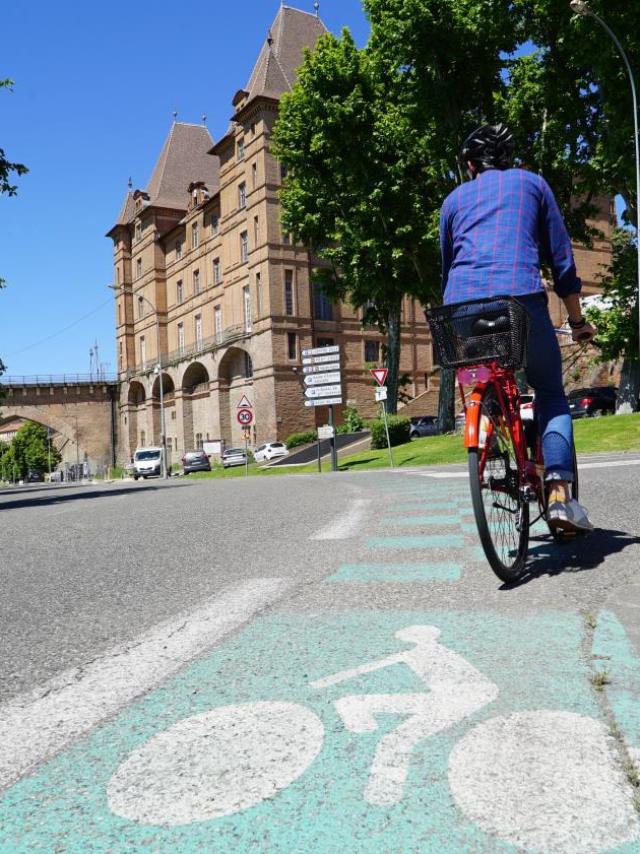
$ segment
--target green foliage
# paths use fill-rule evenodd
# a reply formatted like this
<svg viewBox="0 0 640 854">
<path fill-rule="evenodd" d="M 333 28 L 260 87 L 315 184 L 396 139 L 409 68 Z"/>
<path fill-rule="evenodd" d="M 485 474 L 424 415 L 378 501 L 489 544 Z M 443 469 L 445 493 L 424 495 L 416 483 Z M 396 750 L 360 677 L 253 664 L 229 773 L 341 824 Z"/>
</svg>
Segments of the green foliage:
<svg viewBox="0 0 640 854">
<path fill-rule="evenodd" d="M 410 429 L 411 423 L 409 418 L 391 415 L 387 416 L 389 431 L 389 439 L 392 446 L 404 444 L 410 441 Z M 384 419 L 378 419 L 371 422 L 370 428 L 371 432 L 371 449 L 373 450 L 387 447 L 387 440 Z"/>
<path fill-rule="evenodd" d="M 5 466 L 11 476 L 20 479 L 25 477 L 29 471 L 46 472 L 49 466 L 49 444 L 47 438 L 47 428 L 40 424 L 32 421 L 28 421 L 19 428 L 6 453 Z M 51 469 L 54 470 L 61 460 L 61 454 L 52 442 L 50 448 Z"/>
<path fill-rule="evenodd" d="M 303 445 L 310 444 L 317 441 L 317 431 L 309 431 L 307 432 L 301 432 L 292 434 L 286 438 L 285 443 L 287 448 L 290 449 Z"/>
<path fill-rule="evenodd" d="M 356 407 L 346 407 L 343 414 L 344 421 L 344 425 L 347 429 L 347 432 L 357 432 L 363 429 L 364 422 Z"/>
</svg>

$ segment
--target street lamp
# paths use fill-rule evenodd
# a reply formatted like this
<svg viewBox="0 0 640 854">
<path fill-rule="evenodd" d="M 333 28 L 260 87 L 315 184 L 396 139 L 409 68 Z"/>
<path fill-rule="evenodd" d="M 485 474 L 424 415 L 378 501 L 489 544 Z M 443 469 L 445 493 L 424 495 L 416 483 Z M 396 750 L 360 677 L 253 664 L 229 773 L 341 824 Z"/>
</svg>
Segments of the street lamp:
<svg viewBox="0 0 640 854">
<path fill-rule="evenodd" d="M 145 297 L 140 294 L 139 298 L 150 307 L 151 311 L 155 313 L 156 345 L 157 363 L 154 369 L 154 373 L 158 375 L 159 385 L 160 422 L 162 457 L 162 466 L 163 476 L 166 480 L 169 477 L 166 458 L 166 433 L 162 369 L 161 348 L 160 323 L 158 313 L 154 305 Z M 125 287 L 124 285 L 108 285 L 110 289 L 126 294 L 133 295 L 133 290 Z"/>
<path fill-rule="evenodd" d="M 577 14 L 583 17 L 593 17 L 613 41 L 626 67 L 630 83 L 632 96 L 633 108 L 636 171 L 636 217 L 637 265 L 638 311 L 639 347 L 640 349 L 640 136 L 638 122 L 638 105 L 636 85 L 632 69 L 627 55 L 617 36 L 598 14 L 593 11 L 586 0 L 570 0 L 570 7 Z"/>
</svg>

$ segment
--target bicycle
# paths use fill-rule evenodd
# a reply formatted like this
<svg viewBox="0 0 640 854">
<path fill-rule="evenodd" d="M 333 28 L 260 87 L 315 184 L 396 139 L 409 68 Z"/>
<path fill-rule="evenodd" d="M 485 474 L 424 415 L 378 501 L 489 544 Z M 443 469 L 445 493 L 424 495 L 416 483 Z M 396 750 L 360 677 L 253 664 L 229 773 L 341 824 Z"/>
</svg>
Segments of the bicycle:
<svg viewBox="0 0 640 854">
<path fill-rule="evenodd" d="M 505 583 L 515 582 L 525 572 L 530 530 L 541 518 L 546 519 L 547 507 L 541 439 L 536 426 L 535 409 L 532 421 L 523 423 L 520 412 L 520 392 L 515 374 L 525 364 L 528 330 L 528 316 L 525 308 L 513 297 L 477 300 L 430 309 L 427 313 L 438 363 L 443 368 L 455 368 L 465 414 L 464 444 L 468 451 L 468 463 L 472 503 L 480 540 L 486 557 L 495 574 Z M 578 500 L 579 486 L 574 449 L 575 478 L 572 485 L 572 497 Z M 560 543 L 568 535 L 549 529 L 555 540 Z M 531 521 L 530 507 L 537 504 L 538 515 Z M 470 385 L 473 389 L 467 401 L 463 388 Z"/>
</svg>

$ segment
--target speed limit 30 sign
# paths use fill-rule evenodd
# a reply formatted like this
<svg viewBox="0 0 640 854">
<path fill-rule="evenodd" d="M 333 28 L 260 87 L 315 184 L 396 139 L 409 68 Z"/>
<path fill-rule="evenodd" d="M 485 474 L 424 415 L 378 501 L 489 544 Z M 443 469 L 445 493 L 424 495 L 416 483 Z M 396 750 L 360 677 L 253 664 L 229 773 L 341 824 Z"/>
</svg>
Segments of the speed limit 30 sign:
<svg viewBox="0 0 640 854">
<path fill-rule="evenodd" d="M 237 420 L 240 425 L 245 426 L 249 426 L 253 421 L 253 414 L 252 410 L 245 408 L 238 410 L 237 415 Z"/>
</svg>

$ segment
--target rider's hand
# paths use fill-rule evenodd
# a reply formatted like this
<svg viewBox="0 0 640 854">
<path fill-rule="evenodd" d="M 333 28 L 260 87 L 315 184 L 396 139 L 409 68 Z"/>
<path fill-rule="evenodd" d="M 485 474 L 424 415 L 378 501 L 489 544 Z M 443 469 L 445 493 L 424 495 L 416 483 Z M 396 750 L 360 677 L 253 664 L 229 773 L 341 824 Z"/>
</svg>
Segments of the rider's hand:
<svg viewBox="0 0 640 854">
<path fill-rule="evenodd" d="M 589 322 L 585 321 L 584 324 L 578 327 L 571 327 L 572 336 L 572 340 L 577 343 L 584 343 L 593 340 L 597 333 L 597 331 Z"/>
</svg>

